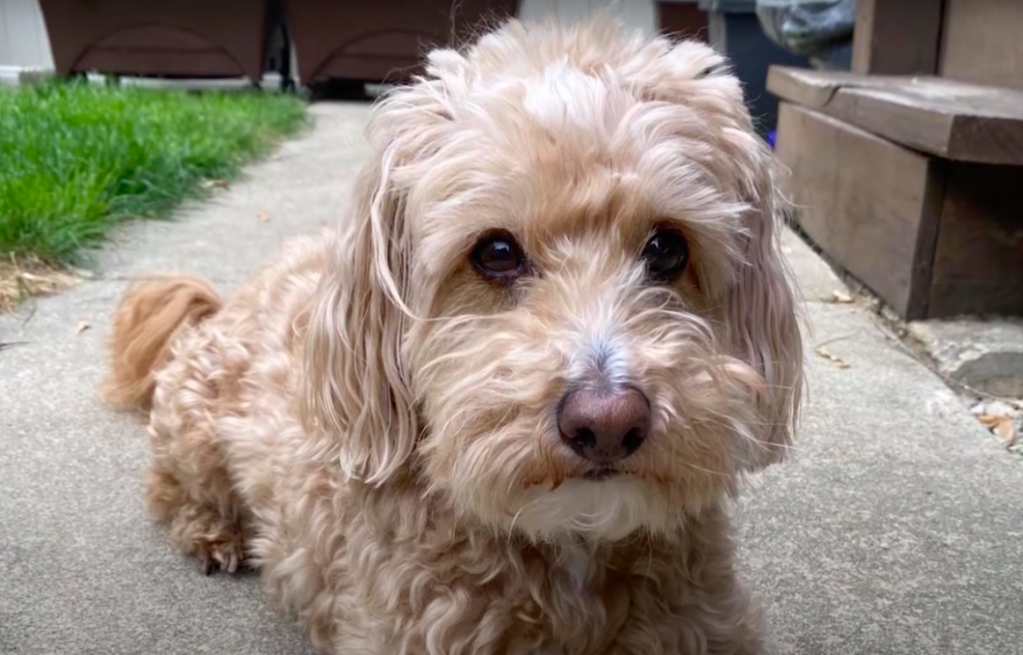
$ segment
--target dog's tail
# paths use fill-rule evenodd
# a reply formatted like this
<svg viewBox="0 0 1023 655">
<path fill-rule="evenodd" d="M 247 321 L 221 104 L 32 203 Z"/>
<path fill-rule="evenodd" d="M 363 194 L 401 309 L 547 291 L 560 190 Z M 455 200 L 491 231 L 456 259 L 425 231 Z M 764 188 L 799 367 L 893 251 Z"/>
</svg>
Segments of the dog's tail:
<svg viewBox="0 0 1023 655">
<path fill-rule="evenodd" d="M 150 406 L 155 388 L 155 372 L 169 360 L 174 339 L 182 328 L 196 325 L 217 312 L 222 306 L 222 299 L 210 283 L 203 279 L 189 276 L 167 276 L 142 280 L 128 287 L 113 315 L 111 333 L 108 340 L 110 355 L 109 367 L 100 391 L 102 401 L 118 409 L 146 409 Z"/>
</svg>

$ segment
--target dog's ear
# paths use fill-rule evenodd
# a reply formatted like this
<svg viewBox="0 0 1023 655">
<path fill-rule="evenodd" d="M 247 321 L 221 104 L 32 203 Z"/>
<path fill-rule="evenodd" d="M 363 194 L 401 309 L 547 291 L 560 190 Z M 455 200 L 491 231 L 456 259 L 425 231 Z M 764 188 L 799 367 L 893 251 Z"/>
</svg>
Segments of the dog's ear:
<svg viewBox="0 0 1023 655">
<path fill-rule="evenodd" d="M 781 459 L 789 449 L 801 399 L 803 379 L 803 352 L 795 295 L 777 244 L 784 203 L 776 187 L 776 165 L 773 153 L 755 133 L 739 79 L 730 70 L 726 59 L 706 45 L 692 40 L 675 43 L 659 37 L 624 64 L 620 72 L 648 99 L 676 104 L 693 118 L 690 125 L 698 125 L 701 136 L 711 147 L 701 154 L 691 153 L 725 187 L 749 208 L 735 229 L 740 235 L 740 269 L 736 271 L 725 300 L 731 351 L 760 374 L 767 384 L 760 400 L 764 427 L 745 465 L 754 471 Z"/>
<path fill-rule="evenodd" d="M 762 375 L 767 385 L 760 402 L 764 422 L 761 445 L 749 454 L 748 468 L 758 470 L 787 456 L 798 415 L 803 388 L 803 348 L 795 289 L 781 254 L 779 239 L 784 202 L 776 187 L 774 157 L 766 148 L 757 157 L 756 169 L 752 172 L 757 184 L 749 201 L 753 208 L 747 215 L 746 229 L 742 239 L 743 261 L 730 289 L 727 302 L 728 326 L 734 352 Z"/>
<path fill-rule="evenodd" d="M 432 106 L 430 84 L 408 87 L 379 102 L 366 130 L 373 153 L 355 183 L 353 197 L 310 312 L 305 341 L 301 412 L 307 432 L 324 440 L 332 456 L 337 456 L 346 476 L 374 485 L 385 483 L 406 464 L 420 435 L 408 372 L 403 361 L 402 348 L 413 316 L 409 304 L 409 271 L 414 255 L 410 222 L 407 215 L 408 181 L 420 175 L 416 171 L 436 143 L 430 136 L 440 137 L 436 125 L 447 118 Z"/>
<path fill-rule="evenodd" d="M 409 243 L 400 201 L 390 190 L 386 162 L 376 159 L 356 181 L 353 211 L 347 216 L 350 223 L 341 230 L 333 246 L 309 316 L 305 340 L 301 395 L 303 424 L 307 432 L 323 440 L 347 476 L 373 485 L 385 482 L 409 459 L 418 433 L 412 400 L 400 354 L 408 319 L 403 311 Z"/>
</svg>

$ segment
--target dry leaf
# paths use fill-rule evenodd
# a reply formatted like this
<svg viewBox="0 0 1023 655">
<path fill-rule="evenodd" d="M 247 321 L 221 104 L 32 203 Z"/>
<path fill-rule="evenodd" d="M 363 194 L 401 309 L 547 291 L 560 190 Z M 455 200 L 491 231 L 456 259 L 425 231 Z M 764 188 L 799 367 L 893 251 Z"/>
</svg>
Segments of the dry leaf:
<svg viewBox="0 0 1023 655">
<path fill-rule="evenodd" d="M 839 290 L 835 290 L 832 294 L 832 302 L 843 304 L 852 303 L 853 299 L 850 295 L 844 292 Z"/>
<path fill-rule="evenodd" d="M 996 425 L 1002 417 L 1002 416 L 986 414 L 982 414 L 977 417 L 979 421 L 983 424 L 988 427 L 992 427 Z"/>
<path fill-rule="evenodd" d="M 1009 447 L 1013 445 L 1016 439 L 1015 426 L 1011 418 L 1007 416 L 1002 418 L 995 426 L 993 431 L 1001 440 L 1005 447 Z"/>
<path fill-rule="evenodd" d="M 41 282 L 45 281 L 45 278 L 28 272 L 21 272 L 16 275 L 23 280 L 34 282 Z"/>
<path fill-rule="evenodd" d="M 991 430 L 994 434 L 998 436 L 1006 447 L 1012 446 L 1016 440 L 1016 434 L 1014 422 L 1011 416 L 1005 415 L 982 414 L 977 417 L 980 422 Z"/>
<path fill-rule="evenodd" d="M 262 223 L 266 223 L 269 219 L 268 215 L 266 212 L 260 211 L 262 212 L 258 212 L 257 216 L 260 222 Z"/>
<path fill-rule="evenodd" d="M 90 328 L 90 324 L 84 321 L 79 321 L 76 327 L 75 335 L 80 335 L 85 331 Z"/>
<path fill-rule="evenodd" d="M 850 368 L 851 365 L 844 359 L 831 353 L 827 348 L 822 346 L 816 349 L 816 353 L 820 356 L 825 358 L 837 364 L 838 367 L 843 369 Z"/>
<path fill-rule="evenodd" d="M 210 179 L 202 181 L 203 187 L 208 189 L 217 188 L 226 188 L 229 184 L 228 180 L 224 179 Z"/>
<path fill-rule="evenodd" d="M 16 258 L 11 254 L 9 261 L 0 260 L 0 313 L 14 310 L 27 298 L 31 296 L 49 295 L 67 287 L 73 286 L 81 281 L 80 277 L 64 269 L 55 268 L 33 258 Z"/>
</svg>

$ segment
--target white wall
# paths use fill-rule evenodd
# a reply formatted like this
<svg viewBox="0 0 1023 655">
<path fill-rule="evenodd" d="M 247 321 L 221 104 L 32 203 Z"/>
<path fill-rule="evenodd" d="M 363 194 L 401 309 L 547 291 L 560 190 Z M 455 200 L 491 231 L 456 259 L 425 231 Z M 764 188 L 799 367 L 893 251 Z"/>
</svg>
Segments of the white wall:
<svg viewBox="0 0 1023 655">
<path fill-rule="evenodd" d="M 657 28 L 655 0 L 619 0 L 615 3 L 604 0 L 520 0 L 519 17 L 528 20 L 538 20 L 550 15 L 556 15 L 562 22 L 569 23 L 587 17 L 607 6 L 612 7 L 628 26 L 641 29 L 648 35 L 653 35 Z"/>
<path fill-rule="evenodd" d="M 19 71 L 25 69 L 39 69 L 52 70 L 54 66 L 48 35 L 38 0 L 0 0 L 0 78 L 16 77 Z"/>
</svg>

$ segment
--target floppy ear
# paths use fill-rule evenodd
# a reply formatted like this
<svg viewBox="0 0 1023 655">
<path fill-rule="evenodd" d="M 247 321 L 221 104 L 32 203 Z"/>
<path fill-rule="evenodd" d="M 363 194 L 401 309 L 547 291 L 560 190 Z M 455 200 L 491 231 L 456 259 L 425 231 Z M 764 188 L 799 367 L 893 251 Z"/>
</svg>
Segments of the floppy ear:
<svg viewBox="0 0 1023 655">
<path fill-rule="evenodd" d="M 729 291 L 727 304 L 728 324 L 734 352 L 762 375 L 767 385 L 760 402 L 764 425 L 761 439 L 764 447 L 750 454 L 749 467 L 753 470 L 761 469 L 784 458 L 790 446 L 798 415 L 803 388 L 803 348 L 794 289 L 780 251 L 779 237 L 784 203 L 776 187 L 774 156 L 764 147 L 757 157 L 756 185 L 750 201 L 754 208 L 747 216 L 747 231 L 743 238 L 744 260 Z"/>
<path fill-rule="evenodd" d="M 409 272 L 414 257 L 411 220 L 407 213 L 412 181 L 422 178 L 451 118 L 443 104 L 447 96 L 440 79 L 420 79 L 415 85 L 400 88 L 376 104 L 366 134 L 374 153 L 356 181 L 352 203 L 337 238 L 310 313 L 304 347 L 301 414 L 307 432 L 322 439 L 347 476 L 373 485 L 383 484 L 403 468 L 413 451 L 420 432 L 408 371 L 402 359 L 403 346 L 412 318 Z"/>
<path fill-rule="evenodd" d="M 302 384 L 302 413 L 306 431 L 326 439 L 347 477 L 378 485 L 391 477 L 407 460 L 414 447 L 418 429 L 410 391 L 399 355 L 408 320 L 403 310 L 410 245 L 401 200 L 390 186 L 388 152 L 383 152 L 363 171 L 356 183 L 353 211 L 336 241 L 310 313 L 305 342 Z"/>
</svg>

